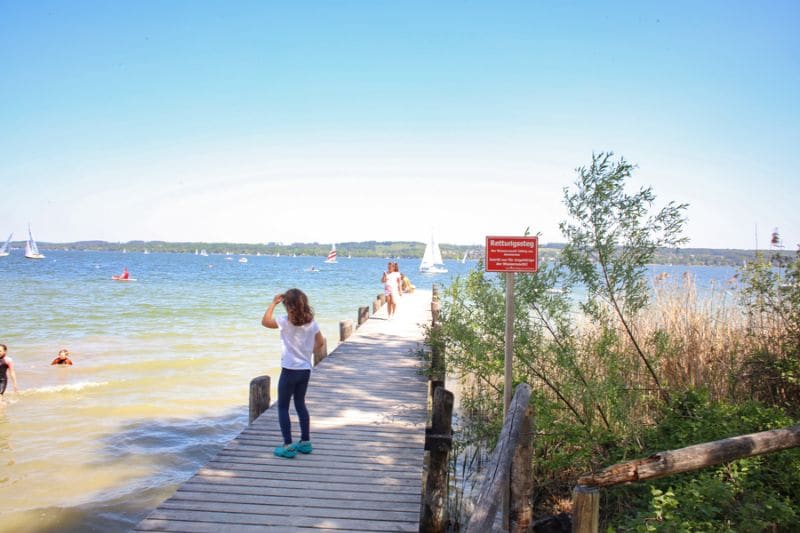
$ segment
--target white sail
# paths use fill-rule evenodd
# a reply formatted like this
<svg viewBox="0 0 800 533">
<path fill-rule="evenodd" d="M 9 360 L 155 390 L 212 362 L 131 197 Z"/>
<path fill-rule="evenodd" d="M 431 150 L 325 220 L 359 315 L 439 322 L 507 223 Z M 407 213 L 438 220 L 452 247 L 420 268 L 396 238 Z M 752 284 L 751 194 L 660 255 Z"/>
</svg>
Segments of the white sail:
<svg viewBox="0 0 800 533">
<path fill-rule="evenodd" d="M 336 256 L 337 258 L 337 254 L 336 250 L 335 245 L 334 243 L 331 250 L 328 255 L 326 260 L 325 263 L 337 263 Z"/>
<path fill-rule="evenodd" d="M 424 254 L 419 267 L 419 271 L 425 273 L 445 273 L 448 271 L 444 266 L 439 246 L 432 234 L 430 241 L 426 246 Z"/>
<path fill-rule="evenodd" d="M 25 257 L 29 259 L 43 259 L 45 256 L 39 252 L 38 247 L 34 239 L 29 224 L 29 238 L 26 244 Z"/>
<path fill-rule="evenodd" d="M 0 257 L 4 257 L 9 255 L 9 253 L 10 243 L 13 236 L 13 231 L 9 236 L 8 238 L 2 246 L 0 246 Z"/>
<path fill-rule="evenodd" d="M 466 251 L 461 261 L 462 264 L 465 264 L 468 256 L 468 253 L 470 252 Z"/>
</svg>

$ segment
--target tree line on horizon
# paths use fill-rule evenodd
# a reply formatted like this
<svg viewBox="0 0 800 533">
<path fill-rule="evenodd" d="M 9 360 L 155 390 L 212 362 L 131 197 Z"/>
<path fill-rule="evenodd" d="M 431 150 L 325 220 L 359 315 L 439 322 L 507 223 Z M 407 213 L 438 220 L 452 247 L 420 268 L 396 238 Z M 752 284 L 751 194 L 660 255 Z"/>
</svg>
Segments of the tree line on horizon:
<svg viewBox="0 0 800 533">
<path fill-rule="evenodd" d="M 204 249 L 210 254 L 271 255 L 326 256 L 332 246 L 328 243 L 284 243 L 272 242 L 260 244 L 224 242 L 177 242 L 136 240 L 125 242 L 112 242 L 96 240 L 62 243 L 38 242 L 39 249 L 46 250 L 128 252 L 133 253 L 148 251 L 154 253 L 192 253 Z M 757 250 L 698 248 L 670 248 L 664 247 L 657 250 L 655 256 L 655 264 L 726 266 L 742 266 L 756 259 Z M 360 241 L 336 243 L 338 256 L 396 258 L 405 259 L 422 257 L 426 243 L 409 241 Z M 475 260 L 485 257 L 483 244 L 463 245 L 440 243 L 443 258 L 449 260 L 461 260 L 466 253 L 468 259 Z M 565 247 L 566 243 L 546 243 L 539 246 L 539 257 L 542 262 L 554 260 Z M 12 248 L 24 248 L 24 241 L 12 242 Z M 776 251 L 778 255 L 792 256 L 790 251 Z"/>
</svg>

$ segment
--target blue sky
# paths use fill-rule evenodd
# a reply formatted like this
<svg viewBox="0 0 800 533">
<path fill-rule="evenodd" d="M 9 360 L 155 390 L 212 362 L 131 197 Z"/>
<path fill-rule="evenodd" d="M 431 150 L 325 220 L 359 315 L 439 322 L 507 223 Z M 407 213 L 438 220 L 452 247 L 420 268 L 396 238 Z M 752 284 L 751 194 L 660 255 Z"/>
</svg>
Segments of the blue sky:
<svg viewBox="0 0 800 533">
<path fill-rule="evenodd" d="M 687 247 L 763 248 L 776 227 L 790 250 L 800 243 L 800 210 L 796 208 L 800 162 L 800 2 L 454 2 L 374 2 L 36 1 L 0 1 L 0 232 L 22 238 L 30 221 L 38 240 L 60 242 L 86 239 L 261 242 L 395 240 L 425 241 L 432 230 L 443 243 L 482 243 L 486 235 L 521 234 L 528 226 L 546 242 L 563 241 L 557 225 L 564 218 L 563 189 L 575 182 L 575 168 L 589 163 L 593 152 L 611 151 L 638 165 L 629 188 L 652 186 L 659 205 L 671 200 L 688 203 Z"/>
</svg>

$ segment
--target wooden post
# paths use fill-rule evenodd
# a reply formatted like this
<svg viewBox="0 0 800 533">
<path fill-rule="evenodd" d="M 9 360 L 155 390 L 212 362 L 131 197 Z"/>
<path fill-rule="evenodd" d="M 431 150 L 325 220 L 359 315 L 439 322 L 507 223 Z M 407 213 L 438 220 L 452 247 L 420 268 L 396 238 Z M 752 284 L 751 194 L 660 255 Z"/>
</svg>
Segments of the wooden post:
<svg viewBox="0 0 800 533">
<path fill-rule="evenodd" d="M 521 431 L 523 425 L 522 420 L 527 409 L 531 394 L 531 389 L 529 385 L 523 383 L 518 385 L 509 409 L 504 421 L 503 427 L 496 446 L 487 465 L 484 480 L 479 490 L 474 510 L 466 529 L 466 533 L 481 533 L 492 530 L 495 516 L 503 500 L 503 495 L 508 493 L 508 483 L 514 451 L 519 443 Z"/>
<path fill-rule="evenodd" d="M 368 320 L 369 316 L 369 306 L 358 307 L 357 325 L 360 326 Z"/>
<path fill-rule="evenodd" d="M 435 400 L 435 392 L 438 387 L 445 387 L 445 382 L 446 368 L 444 354 L 440 347 L 434 342 L 431 346 L 430 388 L 431 400 Z M 432 331 L 436 330 L 437 326 L 432 326 Z"/>
<path fill-rule="evenodd" d="M 313 365 L 316 366 L 324 359 L 328 356 L 327 343 L 327 339 L 325 338 L 323 342 L 323 346 L 317 351 L 313 352 Z"/>
<path fill-rule="evenodd" d="M 531 497 L 533 488 L 532 453 L 533 407 L 529 404 L 521 421 L 520 434 L 520 439 L 515 451 L 511 468 L 509 527 L 510 533 L 526 533 L 533 520 L 533 508 L 531 502 Z"/>
<path fill-rule="evenodd" d="M 376 298 L 373 302 L 372 307 L 372 313 L 375 314 L 380 309 L 381 305 L 380 299 Z"/>
<path fill-rule="evenodd" d="M 250 424 L 269 408 L 270 404 L 270 376 L 264 375 L 252 379 L 250 383 L 249 394 L 249 422 Z"/>
<path fill-rule="evenodd" d="M 515 312 L 514 305 L 514 296 L 515 272 L 506 272 L 505 319 L 505 343 L 504 366 L 504 408 L 503 415 L 505 420 L 512 399 L 513 377 L 513 367 L 514 323 Z M 510 485 L 504 493 L 503 504 L 503 523 L 504 527 L 509 528 L 510 503 L 508 498 L 510 494 Z"/>
<path fill-rule="evenodd" d="M 386 295 L 382 293 L 377 296 L 377 297 L 380 302 L 380 306 L 381 306 L 385 305 L 386 301 Z"/>
<path fill-rule="evenodd" d="M 426 436 L 425 449 L 430 452 L 426 484 L 420 520 L 419 531 L 426 533 L 444 533 L 446 528 L 447 479 L 448 469 L 448 457 L 452 444 L 452 416 L 454 397 L 452 393 L 441 387 L 436 390 L 432 410 L 432 425 Z"/>
<path fill-rule="evenodd" d="M 344 320 L 340 321 L 339 325 L 340 337 L 340 342 L 344 342 L 348 337 L 352 335 L 353 329 L 353 321 L 348 319 L 349 320 Z"/>
<path fill-rule="evenodd" d="M 440 303 L 438 291 L 438 286 L 435 284 L 433 284 L 432 289 L 431 311 L 432 319 L 432 326 L 436 326 L 440 312 Z"/>
<path fill-rule="evenodd" d="M 598 533 L 599 529 L 599 513 L 600 491 L 597 487 L 589 487 L 578 485 L 573 492 L 572 527 L 572 533 Z"/>
</svg>

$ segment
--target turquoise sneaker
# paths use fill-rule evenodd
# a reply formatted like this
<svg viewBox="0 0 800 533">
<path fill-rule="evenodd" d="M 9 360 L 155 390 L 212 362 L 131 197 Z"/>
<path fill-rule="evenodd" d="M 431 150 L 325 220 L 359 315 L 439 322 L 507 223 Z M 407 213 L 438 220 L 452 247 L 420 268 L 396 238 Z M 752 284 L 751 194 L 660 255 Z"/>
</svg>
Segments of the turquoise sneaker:
<svg viewBox="0 0 800 533">
<path fill-rule="evenodd" d="M 293 444 L 289 444 L 282 446 L 276 447 L 274 450 L 274 455 L 278 457 L 287 458 L 291 458 L 295 457 L 296 453 L 295 448 Z"/>
<path fill-rule="evenodd" d="M 310 441 L 302 441 L 302 440 L 292 445 L 294 450 L 303 454 L 308 454 L 312 453 L 312 445 Z"/>
</svg>

